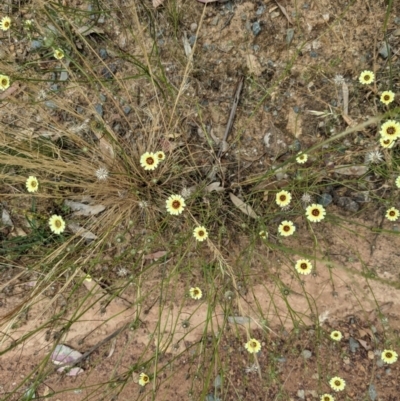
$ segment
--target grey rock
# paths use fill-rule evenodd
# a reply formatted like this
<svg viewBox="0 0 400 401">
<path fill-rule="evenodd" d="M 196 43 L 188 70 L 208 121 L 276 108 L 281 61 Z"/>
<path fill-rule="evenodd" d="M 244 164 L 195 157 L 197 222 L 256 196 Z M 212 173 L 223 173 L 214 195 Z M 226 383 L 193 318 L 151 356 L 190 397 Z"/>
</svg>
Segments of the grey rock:
<svg viewBox="0 0 400 401">
<path fill-rule="evenodd" d="M 386 374 L 389 375 L 391 374 L 391 369 L 390 368 L 386 368 L 385 371 Z"/>
<path fill-rule="evenodd" d="M 99 98 L 101 102 L 105 102 L 107 98 L 106 97 L 104 94 L 100 94 L 99 97 Z"/>
<path fill-rule="evenodd" d="M 294 29 L 292 28 L 291 28 L 287 29 L 286 41 L 288 45 L 289 44 L 292 42 L 294 35 Z"/>
<path fill-rule="evenodd" d="M 69 75 L 67 71 L 62 71 L 60 75 L 60 81 L 66 81 L 68 79 Z"/>
<path fill-rule="evenodd" d="M 97 113 L 102 117 L 103 115 L 103 108 L 101 104 L 97 104 L 94 106 Z"/>
<path fill-rule="evenodd" d="M 258 16 L 263 14 L 266 8 L 266 6 L 264 5 L 260 5 L 262 6 L 259 6 L 256 12 L 256 16 L 257 14 Z"/>
<path fill-rule="evenodd" d="M 250 319 L 249 317 L 233 316 L 229 316 L 228 318 L 228 322 L 232 324 L 233 323 L 245 325 L 245 324 L 249 324 L 251 320 Z"/>
<path fill-rule="evenodd" d="M 349 339 L 349 343 L 350 351 L 354 353 L 356 352 L 356 351 L 360 346 L 359 342 L 353 338 L 351 336 Z"/>
<path fill-rule="evenodd" d="M 389 44 L 383 41 L 379 48 L 378 52 L 381 57 L 385 59 L 388 58 L 390 51 L 391 53 L 391 48 Z"/>
<path fill-rule="evenodd" d="M 261 27 L 259 22 L 257 21 L 252 24 L 252 31 L 255 36 L 258 36 L 259 35 L 261 31 Z"/>
<path fill-rule="evenodd" d="M 193 46 L 196 40 L 196 35 L 191 35 L 188 40 L 189 44 L 192 46 Z"/>
<path fill-rule="evenodd" d="M 108 53 L 106 49 L 102 48 L 99 50 L 99 54 L 102 60 L 104 60 L 108 58 Z"/>
<path fill-rule="evenodd" d="M 277 357 L 277 361 L 280 363 L 284 363 L 288 360 L 287 359 L 283 357 L 279 357 L 278 359 Z"/>
<path fill-rule="evenodd" d="M 57 92 L 59 88 L 58 84 L 53 84 L 50 86 L 50 90 L 53 92 Z"/>
<path fill-rule="evenodd" d="M 210 24 L 213 26 L 216 26 L 217 25 L 219 20 L 219 16 L 215 16 L 217 17 L 214 17 Z"/>
<path fill-rule="evenodd" d="M 222 379 L 220 375 L 217 375 L 214 381 L 214 387 L 216 388 L 220 388 L 222 385 Z"/>
<path fill-rule="evenodd" d="M 395 24 L 400 25 L 400 17 L 395 17 L 394 20 Z"/>
<path fill-rule="evenodd" d="M 233 11 L 233 6 L 232 1 L 231 3 L 230 1 L 226 3 L 225 8 L 225 9 L 229 11 Z"/>
<path fill-rule="evenodd" d="M 117 69 L 117 68 L 116 64 L 111 64 L 107 67 L 109 68 L 105 67 L 101 70 L 101 75 L 106 79 L 112 79 L 114 74 L 116 73 Z"/>
<path fill-rule="evenodd" d="M 302 352 L 302 356 L 306 359 L 307 359 L 311 358 L 312 354 L 313 353 L 309 350 L 303 350 Z"/>
<path fill-rule="evenodd" d="M 57 106 L 54 101 L 50 100 L 46 101 L 45 102 L 45 106 L 50 109 L 57 109 Z"/>
<path fill-rule="evenodd" d="M 257 45 L 253 45 L 253 48 L 254 52 L 258 52 L 260 50 L 260 46 L 256 44 Z"/>
<path fill-rule="evenodd" d="M 359 204 L 350 198 L 348 197 L 339 197 L 337 201 L 337 205 L 347 211 L 352 212 L 354 213 L 358 211 L 360 207 Z"/>
<path fill-rule="evenodd" d="M 127 105 L 123 107 L 124 114 L 127 115 L 131 112 L 132 108 L 129 106 Z"/>
<path fill-rule="evenodd" d="M 293 109 L 293 110 L 296 114 L 300 112 L 300 108 L 298 106 L 294 106 Z"/>
<path fill-rule="evenodd" d="M 31 45 L 31 50 L 36 50 L 40 49 L 43 45 L 42 41 L 38 40 L 32 40 Z"/>
<path fill-rule="evenodd" d="M 192 32 L 196 32 L 196 31 L 198 27 L 197 23 L 193 23 L 190 25 L 190 29 Z"/>
<path fill-rule="evenodd" d="M 377 397 L 377 394 L 374 384 L 371 383 L 369 386 L 368 393 L 371 400 L 371 401 L 375 401 Z"/>
<path fill-rule="evenodd" d="M 318 54 L 314 51 L 312 50 L 310 53 L 311 58 L 317 58 L 318 56 Z"/>
<path fill-rule="evenodd" d="M 300 399 L 305 399 L 305 391 L 301 389 L 302 390 L 298 390 L 297 395 Z"/>
<path fill-rule="evenodd" d="M 318 198 L 318 199 L 317 203 L 325 207 L 332 203 L 333 199 L 331 195 L 327 193 L 322 193 Z"/>
<path fill-rule="evenodd" d="M 78 114 L 83 114 L 84 110 L 81 106 L 77 106 L 76 111 Z"/>
</svg>

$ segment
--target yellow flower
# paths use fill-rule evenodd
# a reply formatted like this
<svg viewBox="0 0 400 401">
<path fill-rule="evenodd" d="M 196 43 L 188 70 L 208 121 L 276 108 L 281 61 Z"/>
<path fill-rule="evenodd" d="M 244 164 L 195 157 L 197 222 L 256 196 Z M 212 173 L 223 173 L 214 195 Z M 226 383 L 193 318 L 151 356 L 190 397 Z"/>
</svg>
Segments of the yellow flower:
<svg viewBox="0 0 400 401">
<path fill-rule="evenodd" d="M 245 345 L 245 347 L 249 353 L 258 353 L 261 349 L 261 345 L 259 341 L 255 339 L 250 339 Z"/>
<path fill-rule="evenodd" d="M 389 120 L 382 124 L 380 133 L 383 138 L 387 138 L 390 139 L 395 140 L 400 137 L 400 124 L 397 122 L 393 120 Z"/>
<path fill-rule="evenodd" d="M 276 203 L 281 207 L 285 207 L 289 205 L 291 201 L 292 196 L 291 195 L 288 191 L 282 190 L 276 194 Z"/>
<path fill-rule="evenodd" d="M 395 181 L 396 186 L 399 188 L 400 188 L 400 176 L 398 176 Z"/>
<path fill-rule="evenodd" d="M 208 233 L 205 227 L 201 226 L 199 226 L 194 229 L 193 234 L 196 240 L 201 242 L 207 239 L 208 237 Z"/>
<path fill-rule="evenodd" d="M 307 275 L 311 273 L 312 269 L 312 265 L 310 261 L 306 259 L 301 259 L 296 262 L 295 267 L 298 273 L 305 275 Z"/>
<path fill-rule="evenodd" d="M 396 221 L 398 218 L 400 213 L 399 210 L 393 207 L 389 209 L 388 209 L 385 216 L 388 220 L 392 221 Z"/>
<path fill-rule="evenodd" d="M 313 205 L 309 205 L 306 209 L 306 216 L 309 221 L 314 222 L 319 222 L 325 218 L 326 213 L 325 209 L 322 205 L 316 204 L 311 204 Z"/>
<path fill-rule="evenodd" d="M 189 291 L 191 298 L 198 300 L 202 298 L 202 290 L 198 287 L 191 287 Z"/>
<path fill-rule="evenodd" d="M 183 197 L 179 195 L 172 195 L 167 199 L 166 203 L 166 207 L 168 212 L 173 215 L 178 215 L 182 213 L 186 205 Z"/>
<path fill-rule="evenodd" d="M 320 401 L 334 401 L 334 397 L 329 394 L 323 394 L 320 399 Z"/>
<path fill-rule="evenodd" d="M 88 274 L 87 274 L 84 279 L 85 281 L 90 282 L 92 281 L 92 277 Z"/>
<path fill-rule="evenodd" d="M 140 165 L 146 170 L 153 170 L 158 167 L 159 160 L 154 153 L 147 152 L 143 154 L 140 159 Z"/>
<path fill-rule="evenodd" d="M 392 103 L 394 99 L 394 93 L 391 91 L 383 91 L 381 97 L 381 102 L 387 105 L 390 103 Z"/>
<path fill-rule="evenodd" d="M 163 151 L 159 151 L 155 153 L 155 155 L 158 160 L 159 161 L 163 161 L 166 157 L 164 152 Z"/>
<path fill-rule="evenodd" d="M 379 143 L 380 141 L 380 145 L 384 148 L 389 148 L 389 149 L 393 147 L 395 143 L 394 139 L 381 137 Z"/>
<path fill-rule="evenodd" d="M 397 361 L 398 357 L 398 353 L 392 350 L 384 350 L 381 355 L 381 357 L 384 362 L 388 364 L 391 364 Z"/>
<path fill-rule="evenodd" d="M 263 239 L 266 240 L 268 237 L 268 232 L 267 232 L 263 230 L 259 232 L 259 236 Z"/>
<path fill-rule="evenodd" d="M 63 59 L 65 55 L 63 50 L 61 49 L 54 49 L 53 56 L 58 60 L 59 60 Z"/>
<path fill-rule="evenodd" d="M 0 88 L 1 90 L 5 90 L 9 88 L 10 84 L 10 78 L 8 76 L 4 75 L 0 75 Z"/>
<path fill-rule="evenodd" d="M 359 81 L 362 84 L 370 84 L 373 82 L 374 82 L 375 77 L 373 72 L 371 71 L 365 70 L 360 74 Z"/>
<path fill-rule="evenodd" d="M 344 390 L 346 384 L 344 380 L 342 378 L 338 377 L 333 377 L 329 382 L 329 383 L 331 387 L 334 391 L 340 391 Z"/>
<path fill-rule="evenodd" d="M 334 331 L 332 331 L 330 335 L 330 338 L 335 341 L 339 341 L 341 340 L 343 336 L 341 332 L 336 330 Z"/>
<path fill-rule="evenodd" d="M 284 220 L 279 226 L 278 229 L 279 234 L 280 234 L 283 236 L 289 236 L 293 234 L 295 232 L 296 228 L 293 223 L 293 222 Z"/>
<path fill-rule="evenodd" d="M 52 215 L 49 220 L 49 225 L 52 232 L 56 234 L 61 234 L 65 229 L 66 224 L 62 217 L 57 215 Z"/>
<path fill-rule="evenodd" d="M 299 151 L 298 156 L 296 159 L 297 163 L 302 164 L 304 164 L 308 159 L 308 155 L 304 153 L 300 152 Z"/>
<path fill-rule="evenodd" d="M 1 30 L 6 31 L 10 29 L 11 25 L 11 18 L 6 16 L 7 17 L 3 17 L 0 22 L 0 28 Z"/>
<path fill-rule="evenodd" d="M 150 379 L 148 375 L 142 372 L 139 376 L 139 385 L 144 386 L 149 383 Z"/>
<path fill-rule="evenodd" d="M 39 184 L 37 178 L 33 176 L 29 176 L 27 180 L 26 181 L 26 187 L 28 192 L 33 193 L 38 191 Z"/>
</svg>

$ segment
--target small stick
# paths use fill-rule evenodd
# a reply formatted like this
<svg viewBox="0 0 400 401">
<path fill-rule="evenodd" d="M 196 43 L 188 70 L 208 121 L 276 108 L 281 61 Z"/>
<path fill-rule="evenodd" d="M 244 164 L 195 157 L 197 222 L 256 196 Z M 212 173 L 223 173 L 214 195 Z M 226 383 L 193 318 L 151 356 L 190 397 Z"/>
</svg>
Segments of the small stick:
<svg viewBox="0 0 400 401">
<path fill-rule="evenodd" d="M 237 84 L 236 90 L 233 101 L 230 114 L 226 128 L 220 147 L 218 154 L 219 159 L 222 155 L 223 151 L 223 147 L 227 140 L 227 138 L 231 130 L 239 101 L 244 82 L 244 76 L 241 76 Z"/>
</svg>

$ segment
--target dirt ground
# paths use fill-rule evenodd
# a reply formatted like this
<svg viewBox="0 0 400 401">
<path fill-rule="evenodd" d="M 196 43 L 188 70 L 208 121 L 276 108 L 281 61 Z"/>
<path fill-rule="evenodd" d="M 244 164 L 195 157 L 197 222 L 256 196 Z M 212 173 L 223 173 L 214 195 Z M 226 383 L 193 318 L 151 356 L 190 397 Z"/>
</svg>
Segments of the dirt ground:
<svg viewBox="0 0 400 401">
<path fill-rule="evenodd" d="M 201 277 L 202 258 L 195 251 L 186 257 L 193 271 L 168 284 L 160 304 L 159 281 L 173 271 L 176 261 L 173 256 L 158 266 L 140 291 L 150 293 L 139 309 L 131 307 L 141 295 L 132 285 L 121 297 L 113 298 L 94 279 L 90 282 L 82 280 L 72 299 L 68 295 L 70 288 L 51 288 L 18 320 L 7 320 L 25 302 L 33 284 L 23 277 L 12 286 L 0 287 L 0 313 L 3 350 L 34 330 L 35 334 L 0 358 L 0 395 L 3 400 L 21 400 L 29 387 L 35 387 L 36 399 L 44 397 L 51 401 L 156 399 L 168 401 L 178 398 L 192 400 L 318 400 L 323 393 L 331 393 L 328 382 L 336 374 L 346 380 L 346 391 L 335 395 L 336 400 L 399 401 L 400 370 L 398 365 L 383 365 L 379 355 L 386 348 L 400 349 L 399 236 L 373 232 L 372 228 L 398 230 L 398 225 L 383 221 L 375 206 L 364 202 L 355 215 L 339 205 L 337 199 L 361 188 L 356 185 L 332 190 L 334 201 L 330 208 L 342 219 L 338 225 L 323 222 L 315 229 L 314 238 L 302 236 L 308 230 L 303 220 L 297 219 L 298 235 L 295 239 L 282 239 L 283 245 L 316 255 L 315 271 L 300 282 L 277 249 L 259 240 L 248 261 L 249 239 L 241 234 L 223 246 L 223 257 L 233 270 L 247 273 L 237 277 L 240 289 L 239 297 L 228 298 L 233 283 L 222 274 L 214 299 L 207 298 L 207 287 L 203 290 L 207 301 L 197 302 L 185 296 L 189 284 Z M 179 111 L 185 116 L 176 131 L 193 149 L 205 147 L 206 138 L 201 128 L 204 124 L 214 142 L 222 141 L 237 82 L 243 74 L 246 78 L 230 139 L 231 148 L 225 156 L 219 179 L 224 188 L 246 190 L 246 185 L 256 182 L 261 192 L 285 185 L 285 179 L 271 185 L 259 182 L 258 177 L 268 169 L 290 157 L 290 151 L 309 148 L 326 138 L 374 115 L 375 110 L 368 101 L 373 93 L 359 90 L 357 80 L 361 70 L 370 69 L 381 75 L 379 85 L 384 88 L 389 79 L 388 59 L 378 54 L 384 40 L 385 1 L 281 0 L 278 5 L 275 1 L 234 1 L 210 3 L 204 12 L 204 20 L 197 33 L 204 8 L 200 2 L 186 0 L 180 4 L 184 14 L 179 32 L 185 32 L 189 41 L 196 39 L 195 55 L 183 96 L 186 101 Z M 167 8 L 160 7 L 157 16 L 160 58 L 171 84 L 179 87 L 182 67 L 187 61 L 182 48 L 176 51 L 176 42 L 166 19 Z M 354 163 L 362 163 L 366 152 L 376 147 L 373 141 L 377 128 L 369 128 L 346 139 L 357 146 L 356 157 L 346 145 L 340 157 L 326 154 L 324 175 L 335 182 L 334 166 L 344 164 L 355 157 Z M 58 373 L 47 359 L 56 341 L 83 352 L 94 349 L 80 365 L 84 372 L 74 378 Z M 392 47 L 394 64 L 399 72 L 400 3 L 395 1 L 388 22 L 388 42 Z M 112 127 L 126 124 L 137 130 L 135 140 L 143 140 L 140 125 L 130 116 L 121 118 L 108 100 L 103 103 L 105 121 Z M 342 76 L 349 90 L 348 116 L 335 115 L 323 120 L 313 114 L 343 105 L 342 87 L 334 82 L 338 75 Z M 103 28 L 116 45 L 127 53 L 136 54 L 138 45 L 127 41 L 126 32 L 111 24 Z M 157 360 L 157 374 L 145 388 L 138 385 L 141 362 Z M 245 351 L 246 329 L 262 342 L 262 350 L 256 358 Z M 133 72 L 122 59 L 114 60 L 110 48 L 111 62 L 118 65 L 117 78 Z M 18 268 L 1 271 L 3 283 L 19 275 Z M 344 337 L 338 344 L 329 338 L 330 330 L 340 330 Z M 137 93 L 140 82 L 135 80 L 127 89 L 131 93 Z M 52 321 L 51 317 L 64 310 L 61 323 Z M 399 93 L 400 81 L 398 75 L 393 81 L 393 90 Z M 140 103 L 147 103 L 148 92 L 143 86 Z M 80 312 L 81 316 L 70 327 L 66 322 Z M 258 213 L 270 211 L 267 206 L 259 204 Z M 125 328 L 118 335 L 107 340 L 118 328 Z M 195 111 L 194 104 L 201 104 L 201 116 Z M 214 337 L 218 338 L 218 352 L 214 348 Z M 266 222 L 272 225 L 275 221 L 272 215 Z M 271 235 L 270 244 L 280 244 Z M 214 259 L 209 249 L 209 262 Z M 154 247 L 153 252 L 166 250 Z M 147 260 L 144 265 L 158 262 Z M 247 263 L 248 269 L 238 269 Z"/>
</svg>

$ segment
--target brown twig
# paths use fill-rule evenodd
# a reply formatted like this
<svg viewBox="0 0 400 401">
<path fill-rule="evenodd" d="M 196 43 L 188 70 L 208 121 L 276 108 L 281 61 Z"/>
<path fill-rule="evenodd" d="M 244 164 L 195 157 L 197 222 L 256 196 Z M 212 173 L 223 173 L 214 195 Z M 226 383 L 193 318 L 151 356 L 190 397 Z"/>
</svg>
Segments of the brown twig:
<svg viewBox="0 0 400 401">
<path fill-rule="evenodd" d="M 238 81 L 233 101 L 229 118 L 227 124 L 225 132 L 222 140 L 220 144 L 220 148 L 218 154 L 218 158 L 220 158 L 225 151 L 223 150 L 225 143 L 226 145 L 227 138 L 231 130 L 236 112 L 243 86 L 244 82 L 244 76 L 241 76 Z"/>
</svg>

